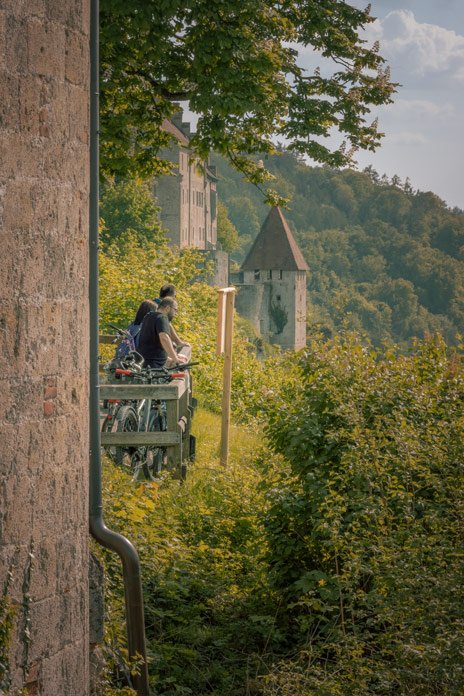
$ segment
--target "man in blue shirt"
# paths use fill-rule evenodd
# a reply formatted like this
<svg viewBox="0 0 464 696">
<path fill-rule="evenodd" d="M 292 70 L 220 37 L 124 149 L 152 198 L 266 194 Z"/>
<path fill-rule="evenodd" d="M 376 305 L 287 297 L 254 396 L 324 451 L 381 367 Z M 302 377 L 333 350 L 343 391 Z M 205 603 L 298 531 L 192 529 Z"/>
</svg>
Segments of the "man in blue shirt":
<svg viewBox="0 0 464 696">
<path fill-rule="evenodd" d="M 177 353 L 173 344 L 171 337 L 171 330 L 170 321 L 174 318 L 177 313 L 178 308 L 176 300 L 171 297 L 166 297 L 159 303 L 157 312 L 151 312 L 145 316 L 141 327 L 138 347 L 138 351 L 143 357 L 147 366 L 154 367 L 168 366 L 179 363 L 186 363 L 189 359 L 184 355 Z"/>
</svg>

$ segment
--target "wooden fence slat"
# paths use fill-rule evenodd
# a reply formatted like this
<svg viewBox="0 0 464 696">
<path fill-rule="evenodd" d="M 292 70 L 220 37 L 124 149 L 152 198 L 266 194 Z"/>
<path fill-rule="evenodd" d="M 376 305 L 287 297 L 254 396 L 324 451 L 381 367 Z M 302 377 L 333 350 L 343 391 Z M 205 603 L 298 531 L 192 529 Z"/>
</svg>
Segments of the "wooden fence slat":
<svg viewBox="0 0 464 696">
<path fill-rule="evenodd" d="M 173 431 L 178 435 L 179 440 L 177 445 L 168 451 L 168 466 L 169 470 L 174 471 L 180 467 L 182 460 L 182 432 L 178 425 L 179 417 L 179 400 L 175 401 L 168 401 L 166 405 L 167 431 Z"/>
<path fill-rule="evenodd" d="M 115 346 L 121 342 L 121 337 L 110 334 L 100 334 L 99 337 L 99 343 L 102 344 L 114 344 Z"/>
<path fill-rule="evenodd" d="M 161 431 L 140 432 L 101 432 L 101 444 L 106 446 L 113 445 L 153 445 L 166 446 L 176 449 L 181 441 L 181 435 L 179 432 L 167 431 Z"/>
<path fill-rule="evenodd" d="M 149 384 L 102 384 L 100 387 L 100 399 L 113 399 L 136 400 L 147 398 L 168 401 L 173 400 L 177 400 L 186 392 L 187 386 L 184 379 L 177 379 L 168 384 L 151 385 Z"/>
</svg>

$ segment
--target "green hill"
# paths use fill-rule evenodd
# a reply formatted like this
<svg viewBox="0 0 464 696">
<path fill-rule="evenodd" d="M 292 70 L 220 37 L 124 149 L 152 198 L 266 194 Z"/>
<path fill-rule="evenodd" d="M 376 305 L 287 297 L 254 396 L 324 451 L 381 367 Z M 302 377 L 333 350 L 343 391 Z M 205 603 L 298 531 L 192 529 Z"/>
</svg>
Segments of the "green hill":
<svg viewBox="0 0 464 696">
<path fill-rule="evenodd" d="M 319 329 L 329 336 L 343 327 L 359 330 L 377 344 L 385 340 L 407 345 L 412 338 L 438 332 L 451 344 L 464 326 L 464 212 L 456 208 L 451 210 L 436 194 L 413 190 L 408 180 L 402 183 L 398 177 L 381 177 L 370 167 L 363 172 L 306 166 L 291 153 L 283 152 L 266 160 L 266 166 L 276 177 L 271 186 L 290 199 L 285 215 L 309 265 L 308 284 L 308 322 L 310 331 Z M 246 182 L 218 156 L 215 160 L 220 175 L 219 196 L 244 243 L 233 258 L 240 263 L 258 231 L 267 211 L 261 191 Z"/>
</svg>

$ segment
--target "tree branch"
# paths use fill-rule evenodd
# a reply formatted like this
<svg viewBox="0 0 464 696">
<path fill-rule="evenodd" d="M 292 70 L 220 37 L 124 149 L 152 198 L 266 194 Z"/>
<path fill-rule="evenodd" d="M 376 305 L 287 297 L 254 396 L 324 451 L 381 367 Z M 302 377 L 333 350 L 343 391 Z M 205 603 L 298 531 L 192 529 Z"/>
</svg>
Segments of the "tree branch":
<svg viewBox="0 0 464 696">
<path fill-rule="evenodd" d="M 147 81 L 160 96 L 168 100 L 188 100 L 193 92 L 193 86 L 191 89 L 183 91 L 175 92 L 169 90 L 160 82 L 151 77 L 148 73 L 140 70 L 130 69 L 126 69 L 125 72 L 129 75 L 139 77 Z"/>
</svg>

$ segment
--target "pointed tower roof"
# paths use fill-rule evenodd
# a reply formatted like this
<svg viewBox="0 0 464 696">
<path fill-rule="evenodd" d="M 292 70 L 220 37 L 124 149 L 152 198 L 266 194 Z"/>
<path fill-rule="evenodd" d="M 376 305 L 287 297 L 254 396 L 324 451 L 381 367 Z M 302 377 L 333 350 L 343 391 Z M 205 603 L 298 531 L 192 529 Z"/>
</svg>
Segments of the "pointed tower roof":
<svg viewBox="0 0 464 696">
<path fill-rule="evenodd" d="M 308 266 L 301 252 L 279 207 L 272 207 L 246 258 L 241 267 L 242 271 L 257 270 L 264 270 L 309 271 Z"/>
</svg>

